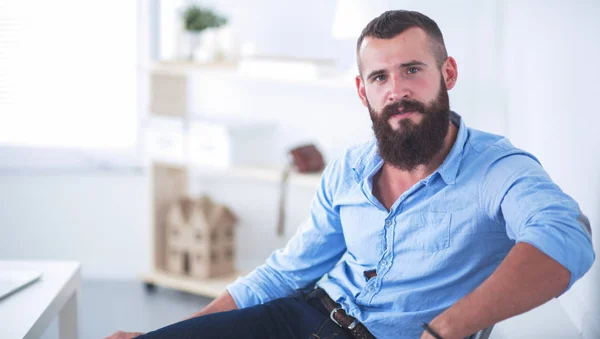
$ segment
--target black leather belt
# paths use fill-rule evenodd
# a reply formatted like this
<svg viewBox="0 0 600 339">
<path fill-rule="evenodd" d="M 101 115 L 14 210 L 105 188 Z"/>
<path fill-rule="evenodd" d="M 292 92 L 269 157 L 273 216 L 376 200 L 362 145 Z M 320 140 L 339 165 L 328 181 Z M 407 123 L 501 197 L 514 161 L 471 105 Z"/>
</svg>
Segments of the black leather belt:
<svg viewBox="0 0 600 339">
<path fill-rule="evenodd" d="M 375 339 L 375 337 L 370 333 L 366 327 L 355 318 L 349 315 L 341 308 L 339 304 L 334 301 L 325 293 L 321 293 L 318 297 L 322 304 L 327 310 L 330 314 L 331 319 L 337 324 L 341 327 L 345 329 L 355 337 L 353 338 L 362 339 Z"/>
</svg>

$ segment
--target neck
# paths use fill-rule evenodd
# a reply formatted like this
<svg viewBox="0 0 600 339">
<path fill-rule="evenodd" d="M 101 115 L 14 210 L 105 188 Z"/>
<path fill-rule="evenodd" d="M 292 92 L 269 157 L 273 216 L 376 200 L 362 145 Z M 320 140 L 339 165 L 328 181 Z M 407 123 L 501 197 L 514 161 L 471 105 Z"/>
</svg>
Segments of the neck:
<svg viewBox="0 0 600 339">
<path fill-rule="evenodd" d="M 435 171 L 443 163 L 453 146 L 457 136 L 458 128 L 450 121 L 450 126 L 442 148 L 432 159 L 429 163 L 417 166 L 415 169 L 408 171 L 399 169 L 388 163 L 384 163 L 380 173 L 382 180 L 392 184 L 398 184 L 402 186 L 409 186 L 425 178 Z"/>
</svg>

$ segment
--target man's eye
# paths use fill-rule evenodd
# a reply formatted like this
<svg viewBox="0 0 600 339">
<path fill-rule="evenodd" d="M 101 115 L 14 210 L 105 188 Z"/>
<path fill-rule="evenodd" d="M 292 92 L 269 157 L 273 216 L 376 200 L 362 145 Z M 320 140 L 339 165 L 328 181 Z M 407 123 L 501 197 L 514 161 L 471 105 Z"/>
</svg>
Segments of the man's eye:
<svg viewBox="0 0 600 339">
<path fill-rule="evenodd" d="M 419 68 L 415 67 L 411 67 L 407 69 L 407 73 L 410 74 L 416 74 L 419 70 Z"/>
<path fill-rule="evenodd" d="M 383 81 L 387 78 L 386 77 L 385 75 L 379 75 L 375 77 L 374 80 L 374 81 L 379 82 Z"/>
</svg>

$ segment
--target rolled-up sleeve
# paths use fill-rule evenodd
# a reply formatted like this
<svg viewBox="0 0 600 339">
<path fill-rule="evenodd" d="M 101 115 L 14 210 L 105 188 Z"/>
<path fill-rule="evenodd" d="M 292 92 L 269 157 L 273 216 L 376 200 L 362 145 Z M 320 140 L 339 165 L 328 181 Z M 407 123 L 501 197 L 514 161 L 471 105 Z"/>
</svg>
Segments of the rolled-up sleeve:
<svg viewBox="0 0 600 339">
<path fill-rule="evenodd" d="M 315 282 L 334 267 L 345 251 L 346 247 L 339 216 L 339 211 L 333 207 L 332 196 L 336 181 L 336 161 L 325 169 L 315 196 L 311 204 L 310 217 L 301 226 L 285 247 L 272 253 L 265 263 L 254 270 L 247 276 L 239 278 L 227 288 L 239 308 L 243 308 L 267 302 L 271 300 L 286 296 Z"/>
<path fill-rule="evenodd" d="M 564 192 L 554 183 L 538 161 L 529 153 L 513 151 L 500 157 L 491 163 L 481 183 L 480 198 L 488 215 L 500 225 L 505 225 L 508 236 L 515 241 L 529 243 L 565 267 L 571 274 L 570 282 L 567 290 L 589 270 L 595 258 L 589 231 L 589 221 L 582 213 L 576 201 Z"/>
</svg>

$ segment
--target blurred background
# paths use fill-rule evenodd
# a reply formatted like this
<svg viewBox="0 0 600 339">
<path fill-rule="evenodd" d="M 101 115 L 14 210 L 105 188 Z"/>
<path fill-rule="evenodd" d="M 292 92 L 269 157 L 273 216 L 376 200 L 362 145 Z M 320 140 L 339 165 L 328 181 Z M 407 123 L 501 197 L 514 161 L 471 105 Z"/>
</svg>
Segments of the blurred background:
<svg viewBox="0 0 600 339">
<path fill-rule="evenodd" d="M 600 245 L 600 132 L 600 113 L 594 102 L 599 98 L 600 2 L 596 0 L 490 0 L 416 1 L 306 0 L 302 1 L 246 0 L 26 1 L 0 0 L 0 260 L 76 260 L 82 264 L 83 290 L 80 330 L 84 338 L 105 336 L 119 329 L 146 331 L 174 322 L 200 309 L 232 279 L 262 263 L 273 250 L 283 246 L 306 217 L 320 174 L 292 172 L 283 185 L 290 150 L 301 145 L 315 145 L 327 164 L 348 147 L 372 137 L 369 115 L 358 99 L 354 86 L 356 38 L 366 23 L 387 9 L 415 9 L 433 18 L 442 30 L 448 51 L 458 61 L 458 84 L 450 93 L 451 106 L 470 127 L 507 136 L 514 145 L 534 153 L 561 188 L 576 199 L 591 221 L 596 251 Z M 524 315 L 497 326 L 491 338 L 600 338 L 600 269 L 597 261 L 591 271 L 566 294 L 533 315 Z M 182 244 L 174 238 L 187 227 L 202 232 L 225 228 L 223 235 L 209 235 L 213 241 Z M 188 198 L 202 222 L 191 221 L 180 198 Z M 136 316 L 103 311 L 120 304 L 130 305 Z M 213 258 L 230 268 L 225 274 L 211 271 Z M 193 248 L 201 248 L 211 259 L 194 260 Z M 210 197 L 210 205 L 201 205 L 200 196 Z M 44 336 L 54 338 L 55 324 Z"/>
</svg>

